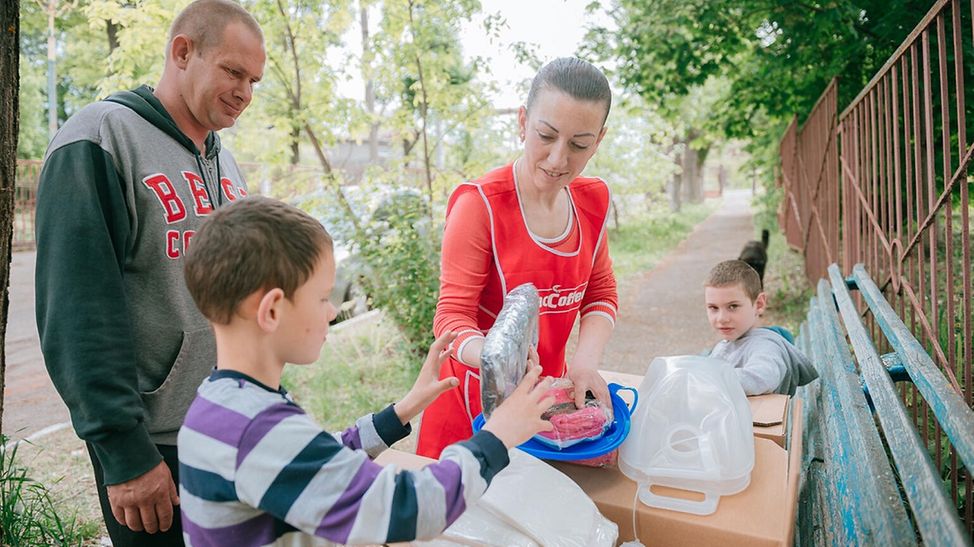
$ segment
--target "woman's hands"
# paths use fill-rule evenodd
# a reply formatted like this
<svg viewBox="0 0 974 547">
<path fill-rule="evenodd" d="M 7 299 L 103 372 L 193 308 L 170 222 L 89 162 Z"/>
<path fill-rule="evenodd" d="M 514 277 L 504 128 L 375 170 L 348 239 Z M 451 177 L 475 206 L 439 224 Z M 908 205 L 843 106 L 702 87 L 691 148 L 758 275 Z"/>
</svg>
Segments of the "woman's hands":
<svg viewBox="0 0 974 547">
<path fill-rule="evenodd" d="M 612 408 L 611 400 L 607 384 L 596 368 L 573 363 L 573 366 L 569 367 L 568 372 L 569 379 L 573 382 L 574 386 L 575 403 L 577 408 L 583 408 L 585 401 L 585 397 L 586 391 L 591 391 L 597 400 L 608 408 Z"/>
<path fill-rule="evenodd" d="M 437 398 L 442 393 L 458 385 L 460 381 L 455 377 L 450 377 L 439 380 L 439 372 L 442 364 L 450 353 L 450 345 L 456 337 L 455 333 L 447 332 L 433 342 L 415 383 L 402 400 L 394 405 L 394 409 L 403 426 L 410 421 Z"/>
</svg>

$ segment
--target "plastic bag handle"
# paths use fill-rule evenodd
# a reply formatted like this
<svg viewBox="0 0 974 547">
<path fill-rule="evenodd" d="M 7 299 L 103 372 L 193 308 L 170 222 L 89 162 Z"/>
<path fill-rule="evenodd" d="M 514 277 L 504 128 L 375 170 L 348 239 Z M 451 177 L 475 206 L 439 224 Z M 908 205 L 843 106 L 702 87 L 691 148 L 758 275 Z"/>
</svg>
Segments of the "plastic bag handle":
<svg viewBox="0 0 974 547">
<path fill-rule="evenodd" d="M 627 405 L 629 416 L 631 417 L 637 407 L 639 396 L 637 389 L 615 383 L 609 383 L 608 386 L 611 395 L 617 395 L 618 391 L 623 390 L 631 392 L 633 395 L 633 401 L 631 406 Z"/>
</svg>

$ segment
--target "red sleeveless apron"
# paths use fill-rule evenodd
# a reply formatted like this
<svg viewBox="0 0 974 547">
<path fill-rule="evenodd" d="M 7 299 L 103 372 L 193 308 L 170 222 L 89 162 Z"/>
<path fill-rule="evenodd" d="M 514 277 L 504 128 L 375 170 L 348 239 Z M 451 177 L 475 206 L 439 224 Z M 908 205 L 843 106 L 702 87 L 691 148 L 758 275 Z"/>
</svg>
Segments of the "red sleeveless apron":
<svg viewBox="0 0 974 547">
<path fill-rule="evenodd" d="M 451 196 L 447 211 L 447 218 L 457 198 L 463 192 L 477 192 L 487 207 L 494 262 L 479 302 L 478 327 L 485 334 L 493 324 L 507 292 L 521 284 L 531 282 L 537 287 L 540 299 L 538 354 L 544 375 L 560 377 L 566 373 L 565 347 L 575 321 L 590 278 L 599 237 L 606 219 L 610 199 L 607 185 L 600 179 L 578 177 L 568 186 L 574 219 L 579 229 L 578 246 L 570 252 L 556 251 L 535 240 L 527 229 L 513 177 L 513 166 L 509 165 L 493 171 L 474 182 L 460 185 Z M 455 375 L 459 380 L 459 386 L 442 394 L 423 413 L 416 454 L 437 459 L 444 447 L 472 436 L 472 420 L 481 412 L 480 371 L 451 358 L 441 366 L 440 379 Z M 445 264 L 450 257 L 442 257 Z"/>
</svg>

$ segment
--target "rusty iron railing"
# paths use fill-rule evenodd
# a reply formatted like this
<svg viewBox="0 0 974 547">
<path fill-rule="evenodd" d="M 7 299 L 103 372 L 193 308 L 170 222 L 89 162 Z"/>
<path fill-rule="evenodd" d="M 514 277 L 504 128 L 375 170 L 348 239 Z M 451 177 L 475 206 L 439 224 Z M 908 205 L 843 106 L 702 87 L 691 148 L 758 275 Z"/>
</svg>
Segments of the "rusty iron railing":
<svg viewBox="0 0 974 547">
<path fill-rule="evenodd" d="M 42 164 L 41 160 L 17 160 L 14 199 L 14 210 L 12 248 L 17 251 L 26 250 L 32 250 L 35 246 L 35 212 L 37 185 Z"/>
<path fill-rule="evenodd" d="M 813 285 L 819 279 L 827 276 L 828 265 L 838 260 L 839 230 L 839 203 L 838 156 L 835 135 L 838 89 L 837 81 L 833 79 L 814 107 L 804 125 L 798 128 L 796 118 L 792 121 L 781 142 L 781 183 L 785 191 L 778 220 L 785 229 L 786 239 L 791 247 L 805 254 L 806 276 Z"/>
<path fill-rule="evenodd" d="M 968 406 L 973 406 L 972 351 L 972 244 L 970 187 L 974 179 L 970 163 L 974 152 L 966 107 L 974 98 L 967 96 L 974 58 L 974 1 L 938 0 L 876 75 L 842 113 L 836 116 L 836 83 L 832 82 L 801 129 L 793 122 L 781 140 L 781 183 L 786 193 L 778 216 L 790 244 L 805 255 L 807 276 L 814 285 L 833 261 L 849 276 L 855 263 L 863 263 L 891 304 Z M 926 403 L 911 383 L 899 383 L 902 398 L 969 530 L 974 529 L 974 494 L 970 471 L 964 468 Z M 879 349 L 890 351 L 873 317 L 858 302 Z"/>
</svg>

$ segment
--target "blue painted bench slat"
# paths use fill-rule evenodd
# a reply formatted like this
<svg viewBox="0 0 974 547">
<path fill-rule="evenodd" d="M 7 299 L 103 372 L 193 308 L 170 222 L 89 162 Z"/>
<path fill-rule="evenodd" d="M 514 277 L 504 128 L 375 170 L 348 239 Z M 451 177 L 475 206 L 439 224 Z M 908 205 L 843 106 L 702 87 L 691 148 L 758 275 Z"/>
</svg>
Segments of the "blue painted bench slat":
<svg viewBox="0 0 974 547">
<path fill-rule="evenodd" d="M 951 440 L 957 455 L 969 472 L 974 472 L 974 413 L 948 381 L 907 327 L 884 298 L 881 292 L 860 263 L 853 270 L 853 279 L 876 318 L 878 324 L 913 382 L 933 411 L 938 421 Z"/>
<path fill-rule="evenodd" d="M 974 441 L 974 415 L 895 313 L 861 264 L 854 268 L 852 277 L 844 280 L 836 264 L 829 267 L 829 280 L 820 280 L 816 294 L 810 301 L 808 316 L 799 333 L 796 344 L 813 359 L 821 379 L 800 389 L 797 395 L 805 400 L 805 445 L 803 486 L 800 498 L 798 542 L 823 545 L 971 545 L 971 539 L 921 439 L 894 386 L 894 381 L 908 380 L 914 382 L 956 450 L 958 457 L 969 469 Z M 859 290 L 894 353 L 880 355 L 851 297 L 850 289 Z"/>
<path fill-rule="evenodd" d="M 933 545 L 962 545 L 967 535 L 953 504 L 945 492 L 938 472 L 898 395 L 889 373 L 860 317 L 846 284 L 836 265 L 828 269 L 835 299 L 844 320 L 863 378 L 875 405 L 877 417 L 897 468 L 919 532 L 925 543 Z M 895 319 L 895 314 L 883 298 L 880 303 L 866 296 L 867 303 L 880 323 L 892 321 L 882 308 L 884 304 Z M 878 290 L 861 267 L 855 269 L 855 283 L 863 293 L 869 291 L 868 284 Z M 943 389 L 943 385 L 929 389 Z M 967 433 L 974 432 L 974 426 Z"/>
<path fill-rule="evenodd" d="M 912 545 L 913 534 L 905 507 L 901 504 L 888 502 L 900 498 L 892 469 L 885 454 L 881 438 L 875 427 L 839 323 L 828 284 L 823 279 L 818 286 L 818 297 L 813 300 L 809 318 L 813 362 L 818 364 L 821 377 L 820 398 L 821 442 L 825 473 L 829 480 L 828 495 L 834 526 L 830 533 L 835 538 L 825 543 L 847 545 Z M 861 511 L 862 507 L 890 506 L 888 511 Z"/>
</svg>

